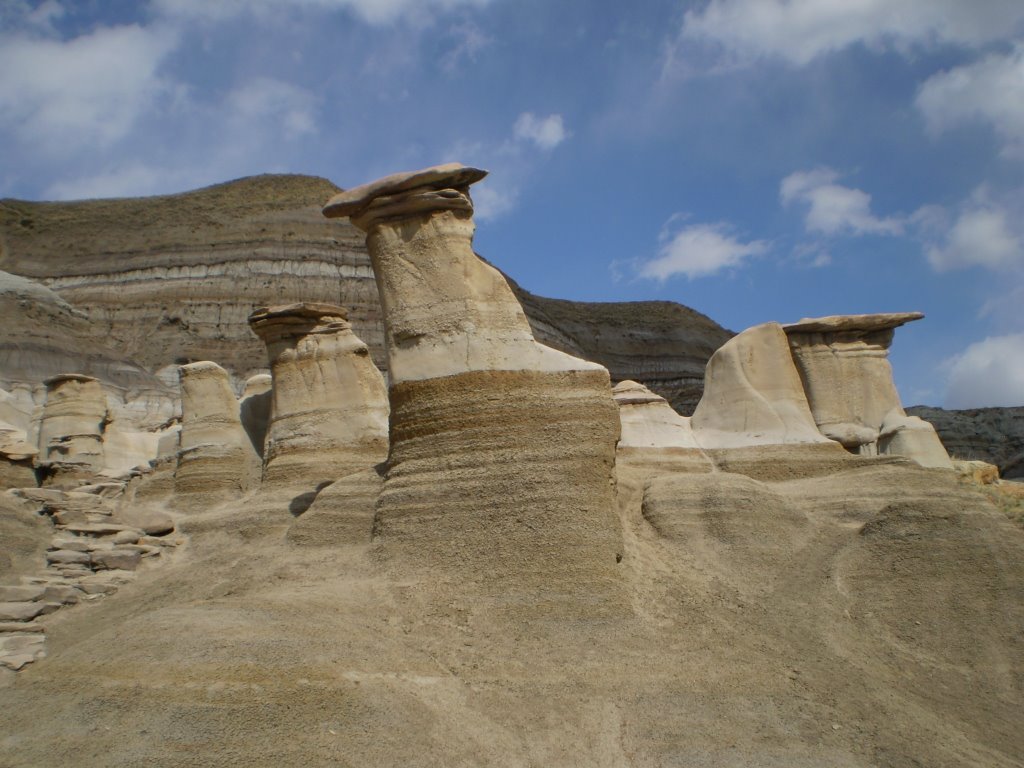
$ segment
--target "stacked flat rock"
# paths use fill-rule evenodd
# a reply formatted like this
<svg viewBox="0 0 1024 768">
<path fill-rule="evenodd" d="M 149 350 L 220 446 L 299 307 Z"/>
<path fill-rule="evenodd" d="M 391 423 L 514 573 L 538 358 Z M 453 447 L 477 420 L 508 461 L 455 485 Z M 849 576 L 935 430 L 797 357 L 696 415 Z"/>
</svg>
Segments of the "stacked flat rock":
<svg viewBox="0 0 1024 768">
<path fill-rule="evenodd" d="M 227 372 L 216 363 L 205 361 L 181 366 L 179 370 L 182 401 L 182 418 L 178 459 L 174 480 L 175 493 L 212 493 L 233 495 L 245 491 L 258 481 L 260 460 L 240 420 L 239 405 L 231 389 Z"/>
<path fill-rule="evenodd" d="M 814 419 L 821 433 L 852 451 L 867 455 L 882 453 L 908 456 L 924 466 L 951 468 L 950 459 L 930 424 L 905 413 L 895 386 L 888 354 L 895 328 L 924 317 L 920 312 L 833 316 L 804 320 L 785 326 L 793 356 L 800 373 Z"/>
<path fill-rule="evenodd" d="M 59 478 L 88 477 L 100 472 L 104 465 L 103 434 L 107 417 L 106 398 L 98 380 L 92 377 L 76 374 L 62 374 L 45 380 L 46 396 L 39 428 L 39 463 L 56 482 Z"/>
<path fill-rule="evenodd" d="M 375 530 L 393 566 L 416 568 L 463 594 L 485 594 L 493 599 L 482 601 L 509 615 L 596 617 L 622 613 L 626 605 L 615 564 L 622 544 L 613 505 L 612 474 L 619 422 L 606 369 L 537 344 L 522 309 L 502 275 L 474 255 L 472 207 L 468 187 L 486 172 L 452 164 L 394 176 L 336 195 L 323 210 L 328 217 L 347 216 L 365 232 L 384 315 L 391 384 L 390 455 L 377 507 Z"/>
<path fill-rule="evenodd" d="M 273 379 L 271 411 L 264 458 L 264 483 L 301 483 L 313 488 L 383 461 L 387 455 L 388 405 L 385 380 L 371 359 L 368 347 L 353 333 L 344 308 L 327 304 L 299 303 L 256 310 L 250 317 L 251 328 L 266 344 Z"/>
</svg>

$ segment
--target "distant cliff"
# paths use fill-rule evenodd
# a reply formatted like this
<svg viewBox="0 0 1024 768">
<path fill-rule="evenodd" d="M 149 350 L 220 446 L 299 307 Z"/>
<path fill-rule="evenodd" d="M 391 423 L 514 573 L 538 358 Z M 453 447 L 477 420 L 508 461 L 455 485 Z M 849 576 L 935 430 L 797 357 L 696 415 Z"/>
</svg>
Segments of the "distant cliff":
<svg viewBox="0 0 1024 768">
<path fill-rule="evenodd" d="M 266 175 L 246 178 L 178 195 L 55 203 L 0 200 L 0 269 L 44 283 L 87 317 L 96 338 L 106 340 L 124 355 L 172 384 L 177 364 L 206 359 L 218 362 L 240 379 L 267 366 L 264 347 L 250 331 L 246 319 L 254 307 L 300 301 L 336 303 L 348 308 L 354 331 L 369 345 L 376 363 L 386 370 L 380 308 L 362 235 L 346 222 L 324 220 L 319 208 L 338 188 L 326 179 L 295 175 Z M 705 361 L 731 334 L 703 315 L 674 302 L 584 303 L 540 298 L 514 285 L 539 341 L 608 366 L 614 380 L 636 379 L 667 398 L 684 413 L 689 413 L 700 397 Z"/>
<path fill-rule="evenodd" d="M 1003 478 L 1024 479 L 1024 407 L 1002 408 L 986 408 L 963 410 L 946 410 L 939 408 L 923 406 L 916 406 L 906 409 L 907 413 L 918 416 L 932 423 L 950 455 L 960 459 L 978 459 L 997 465 Z"/>
</svg>

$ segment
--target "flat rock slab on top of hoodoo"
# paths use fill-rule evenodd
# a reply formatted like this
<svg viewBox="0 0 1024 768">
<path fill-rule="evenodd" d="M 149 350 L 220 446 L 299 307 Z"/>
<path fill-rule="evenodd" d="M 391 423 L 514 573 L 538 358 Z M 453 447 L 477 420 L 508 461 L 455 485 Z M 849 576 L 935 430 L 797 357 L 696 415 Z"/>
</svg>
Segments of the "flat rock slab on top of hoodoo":
<svg viewBox="0 0 1024 768">
<path fill-rule="evenodd" d="M 250 324 L 273 318 L 284 317 L 306 317 L 312 319 L 318 319 L 326 317 L 337 317 L 343 320 L 348 320 L 348 312 L 346 308 L 337 305 L 309 302 L 300 302 L 284 305 L 259 307 L 254 310 L 249 317 Z"/>
<path fill-rule="evenodd" d="M 854 331 L 879 331 L 898 327 L 910 322 L 923 319 L 925 314 L 919 312 L 903 312 L 899 313 L 882 313 L 828 316 L 817 318 L 804 318 L 795 323 L 783 325 L 783 329 L 787 334 L 800 333 L 820 333 Z"/>
<path fill-rule="evenodd" d="M 482 179 L 487 175 L 488 171 L 463 165 L 459 163 L 447 163 L 416 171 L 396 173 L 340 193 L 331 198 L 323 208 L 323 215 L 329 218 L 336 218 L 358 215 L 376 198 L 400 193 L 419 188 L 440 189 L 465 187 Z"/>
</svg>

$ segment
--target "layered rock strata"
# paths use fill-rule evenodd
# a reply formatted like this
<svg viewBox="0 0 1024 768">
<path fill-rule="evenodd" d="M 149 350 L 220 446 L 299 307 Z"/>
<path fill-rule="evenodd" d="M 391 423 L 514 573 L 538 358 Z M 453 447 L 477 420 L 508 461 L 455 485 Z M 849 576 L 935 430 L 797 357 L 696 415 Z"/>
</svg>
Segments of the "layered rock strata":
<svg viewBox="0 0 1024 768">
<path fill-rule="evenodd" d="M 180 371 L 182 410 L 179 453 L 174 478 L 175 492 L 179 494 L 240 494 L 259 481 L 261 461 L 240 421 L 239 405 L 231 388 L 228 373 L 216 363 L 205 361 L 181 366 Z"/>
<path fill-rule="evenodd" d="M 366 234 L 383 310 L 391 386 L 390 454 L 376 513 L 375 532 L 396 567 L 408 566 L 448 584 L 462 594 L 487 594 L 498 612 L 519 615 L 598 617 L 625 610 L 615 568 L 621 537 L 613 511 L 612 474 L 619 422 L 606 369 L 537 344 L 522 310 L 501 274 L 472 253 L 473 219 L 468 187 L 486 172 L 454 164 L 386 178 L 335 197 L 323 209 L 328 218 L 348 216 Z"/>
<path fill-rule="evenodd" d="M 79 374 L 63 374 L 46 380 L 46 397 L 39 428 L 39 465 L 52 478 L 72 476 L 89 477 L 100 472 L 105 464 L 103 438 L 107 420 L 107 408 L 105 396 L 97 379 Z"/>
<path fill-rule="evenodd" d="M 387 455 L 388 405 L 385 381 L 370 357 L 368 347 L 352 331 L 345 308 L 323 304 L 301 303 L 258 309 L 249 319 L 252 329 L 266 344 L 273 380 L 271 412 L 264 456 L 264 482 L 303 482 L 312 488 L 383 461 Z"/>
<path fill-rule="evenodd" d="M 950 468 L 951 463 L 931 425 L 916 417 L 908 416 L 903 409 L 893 379 L 888 353 L 896 328 L 924 317 L 920 312 L 833 316 L 805 320 L 784 327 L 816 423 L 822 434 L 840 443 L 849 450 L 866 455 L 885 453 L 908 456 L 924 466 Z"/>
<path fill-rule="evenodd" d="M 377 367 L 386 370 L 381 309 L 362 235 L 345 221 L 326 223 L 319 211 L 323 199 L 339 190 L 325 178 L 265 174 L 181 194 L 135 199 L 48 203 L 0 200 L 0 269 L 40 281 L 73 306 L 79 320 L 37 324 L 39 329 L 66 327 L 73 321 L 90 327 L 89 339 L 110 339 L 117 350 L 162 376 L 172 390 L 177 388 L 177 366 L 195 360 L 216 360 L 231 373 L 236 388 L 251 374 L 265 369 L 265 348 L 247 327 L 247 316 L 257 307 L 298 302 L 321 302 L 346 306 L 354 332 L 368 345 Z M 690 413 L 699 398 L 704 366 L 711 353 L 731 335 L 705 316 L 672 302 L 586 304 L 536 297 L 512 283 L 538 340 L 552 347 L 609 367 L 613 381 L 634 378 L 667 397 L 680 412 Z M 101 354 L 91 363 L 66 361 L 31 378 L 32 384 L 62 371 L 80 371 L 107 381 Z M 96 343 L 63 343 L 60 333 L 50 333 L 48 344 L 62 357 Z M 12 348 L 0 341 L 0 357 L 43 348 L 39 343 Z M 42 363 L 51 354 L 36 355 Z"/>
</svg>

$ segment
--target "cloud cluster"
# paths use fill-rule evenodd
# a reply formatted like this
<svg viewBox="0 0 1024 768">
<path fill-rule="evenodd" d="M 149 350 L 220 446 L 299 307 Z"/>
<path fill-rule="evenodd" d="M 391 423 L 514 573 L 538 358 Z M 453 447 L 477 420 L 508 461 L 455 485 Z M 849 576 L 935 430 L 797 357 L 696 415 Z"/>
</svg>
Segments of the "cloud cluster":
<svg viewBox="0 0 1024 768">
<path fill-rule="evenodd" d="M 980 2 L 952 0 L 712 0 L 705 8 L 685 13 L 681 34 L 681 40 L 709 42 L 717 45 L 737 61 L 751 61 L 765 57 L 779 58 L 795 65 L 806 65 L 817 57 L 859 44 L 878 49 L 888 48 L 903 50 L 939 44 L 954 44 L 971 47 L 1004 37 L 1024 21 L 1024 5 L 1014 0 L 987 0 Z"/>
<path fill-rule="evenodd" d="M 991 54 L 975 62 L 933 75 L 921 86 L 916 98 L 916 105 L 923 115 L 929 128 L 935 133 L 945 131 L 959 124 L 975 121 L 990 125 L 1002 141 L 1006 153 L 1018 158 L 1024 158 L 1024 44 L 1017 44 L 1011 52 Z"/>
<path fill-rule="evenodd" d="M 964 408 L 1024 405 L 1024 333 L 990 337 L 970 345 L 966 350 L 949 361 L 950 370 L 945 405 L 950 408 Z"/>
<path fill-rule="evenodd" d="M 210 22 L 217 22 L 240 16 L 269 16 L 304 9 L 335 11 L 350 11 L 365 22 L 374 25 L 384 25 L 406 20 L 420 22 L 427 16 L 438 11 L 447 11 L 463 6 L 486 6 L 491 0 L 214 0 L 154 0 L 154 10 L 167 17 L 182 19 L 195 19 Z"/>
<path fill-rule="evenodd" d="M 876 217 L 870 211 L 871 196 L 861 190 L 840 185 L 835 182 L 841 177 L 831 168 L 822 167 L 808 171 L 797 171 L 784 178 L 780 185 L 780 199 L 784 205 L 799 203 L 807 207 L 805 225 L 808 231 L 826 235 L 849 234 L 855 235 L 876 234 L 896 235 L 902 233 L 902 225 L 897 219 Z"/>
<path fill-rule="evenodd" d="M 657 257 L 642 263 L 639 270 L 640 277 L 664 281 L 671 277 L 682 275 L 690 279 L 709 276 L 730 268 L 738 267 L 750 258 L 762 255 L 768 251 L 769 245 L 766 241 L 758 240 L 744 243 L 732 234 L 729 227 L 724 223 L 688 225 L 673 233 L 672 224 L 680 218 L 676 216 L 668 222 L 662 232 Z"/>
<path fill-rule="evenodd" d="M 552 149 L 562 143 L 569 135 L 565 129 L 562 116 L 558 114 L 554 114 L 541 118 L 529 112 L 523 112 L 517 119 L 513 127 L 514 139 L 531 142 L 541 149 L 547 150 Z"/>
<path fill-rule="evenodd" d="M 960 209 L 950 223 L 951 216 L 943 209 L 931 206 L 920 209 L 913 218 L 922 225 L 926 244 L 925 252 L 930 265 L 939 272 L 976 266 L 994 270 L 1004 270 L 1017 267 L 1024 268 L 1024 239 L 1019 231 L 1019 223 L 1013 222 L 1006 209 L 990 199 L 982 192 L 975 193 Z"/>
</svg>

